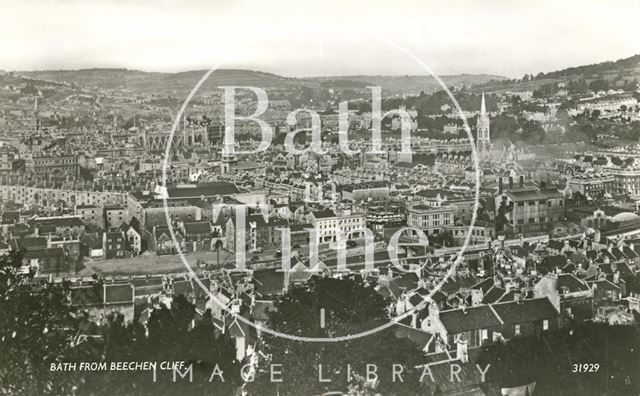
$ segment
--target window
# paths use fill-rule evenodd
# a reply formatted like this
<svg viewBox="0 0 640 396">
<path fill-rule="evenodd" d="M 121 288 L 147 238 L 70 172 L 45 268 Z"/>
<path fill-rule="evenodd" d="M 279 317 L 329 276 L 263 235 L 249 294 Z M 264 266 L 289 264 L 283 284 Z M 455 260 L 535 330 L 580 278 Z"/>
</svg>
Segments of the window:
<svg viewBox="0 0 640 396">
<path fill-rule="evenodd" d="M 549 326 L 549 321 L 547 320 L 543 320 L 543 330 L 548 330 Z"/>
<path fill-rule="evenodd" d="M 519 324 L 516 324 L 514 327 L 514 331 L 515 335 L 521 335 L 521 329 Z"/>
</svg>

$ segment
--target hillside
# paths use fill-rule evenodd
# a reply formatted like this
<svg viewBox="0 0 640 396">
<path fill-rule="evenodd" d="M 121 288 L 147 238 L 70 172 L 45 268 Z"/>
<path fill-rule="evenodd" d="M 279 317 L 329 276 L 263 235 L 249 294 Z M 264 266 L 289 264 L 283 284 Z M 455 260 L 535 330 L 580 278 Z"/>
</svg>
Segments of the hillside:
<svg viewBox="0 0 640 396">
<path fill-rule="evenodd" d="M 440 84 L 431 76 L 412 75 L 396 76 L 392 76 L 378 75 L 374 76 L 360 75 L 352 76 L 340 76 L 318 77 L 309 78 L 310 80 L 319 81 L 324 85 L 342 86 L 346 87 L 355 86 L 380 86 L 386 92 L 400 94 L 418 94 L 421 92 L 429 93 L 437 91 L 441 89 Z M 485 83 L 492 80 L 500 81 L 506 79 L 506 77 L 492 75 L 478 74 L 462 74 L 460 75 L 452 75 L 440 76 L 447 86 L 454 86 L 459 87 L 463 85 L 468 86 Z"/>
<path fill-rule="evenodd" d="M 222 85 L 248 85 L 266 88 L 283 88 L 318 87 L 347 89 L 352 88 L 360 89 L 370 85 L 381 86 L 386 94 L 416 94 L 422 91 L 429 93 L 441 89 L 436 80 L 430 76 L 367 76 L 363 75 L 302 78 L 290 78 L 268 73 L 246 70 L 220 69 L 214 72 L 203 86 L 202 91 L 212 90 Z M 71 84 L 80 87 L 95 87 L 101 89 L 116 89 L 134 92 L 184 96 L 189 93 L 206 71 L 198 70 L 174 73 L 163 73 L 124 69 L 97 69 L 35 71 L 15 72 L 27 78 L 51 82 Z M 493 79 L 500 80 L 505 78 L 500 76 L 463 74 L 442 77 L 446 84 L 450 86 L 472 85 L 486 82 Z"/>
<path fill-rule="evenodd" d="M 102 89 L 108 89 L 127 90 L 132 92 L 149 93 L 184 96 L 189 93 L 206 72 L 205 70 L 198 70 L 174 73 L 163 73 L 124 69 L 109 69 L 95 68 L 97 69 L 63 70 L 18 72 L 16 74 L 35 79 L 56 82 L 64 82 L 81 87 L 94 87 Z M 202 88 L 203 91 L 213 90 L 222 85 L 235 85 L 240 84 L 268 88 L 285 88 L 295 86 L 318 86 L 318 83 L 300 79 L 283 77 L 274 74 L 245 70 L 222 69 L 214 72 L 207 80 Z"/>
<path fill-rule="evenodd" d="M 588 83 L 597 80 L 603 80 L 623 87 L 625 81 L 640 80 L 640 55 L 635 55 L 630 57 L 617 60 L 618 61 L 608 61 L 594 64 L 571 67 L 556 71 L 527 76 L 521 79 L 510 80 L 506 79 L 501 81 L 495 80 L 484 83 L 476 84 L 473 89 L 481 89 L 490 92 L 495 92 L 505 90 L 529 90 L 533 91 L 545 85 L 561 82 L 565 82 L 583 80 Z"/>
</svg>

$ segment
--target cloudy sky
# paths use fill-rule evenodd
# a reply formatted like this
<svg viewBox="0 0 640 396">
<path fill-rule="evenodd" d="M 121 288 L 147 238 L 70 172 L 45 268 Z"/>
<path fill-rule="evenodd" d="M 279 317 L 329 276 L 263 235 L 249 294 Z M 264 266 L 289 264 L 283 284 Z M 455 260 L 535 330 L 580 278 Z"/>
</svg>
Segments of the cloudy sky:
<svg viewBox="0 0 640 396">
<path fill-rule="evenodd" d="M 2 2 L 3 20 L 0 24 L 0 70 L 71 69 L 94 67 L 123 67 L 154 71 L 176 71 L 219 66 L 256 69 L 291 76 L 374 74 L 425 74 L 425 69 L 405 53 L 412 53 L 439 74 L 484 73 L 513 77 L 572 66 L 622 58 L 640 53 L 640 0 L 587 1 L 583 0 L 492 0 L 475 1 L 469 0 L 427 1 L 423 0 L 350 1 L 342 0 L 305 1 L 168 0 L 6 0 Z"/>
</svg>

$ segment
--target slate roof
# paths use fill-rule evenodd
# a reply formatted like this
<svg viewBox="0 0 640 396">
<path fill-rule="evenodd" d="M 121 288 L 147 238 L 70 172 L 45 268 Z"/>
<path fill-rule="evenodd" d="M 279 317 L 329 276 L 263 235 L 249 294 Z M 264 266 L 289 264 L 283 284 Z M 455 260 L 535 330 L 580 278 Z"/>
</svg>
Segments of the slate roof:
<svg viewBox="0 0 640 396">
<path fill-rule="evenodd" d="M 423 297 L 421 295 L 417 294 L 413 294 L 409 299 L 409 301 L 414 307 L 417 306 L 424 301 L 425 301 Z"/>
<path fill-rule="evenodd" d="M 471 288 L 474 289 L 478 290 L 478 289 L 483 291 L 483 293 L 487 293 L 494 285 L 494 280 L 490 278 L 488 278 L 472 286 Z"/>
<path fill-rule="evenodd" d="M 12 245 L 19 250 L 30 250 L 42 248 L 47 248 L 47 239 L 43 237 L 24 237 L 26 238 L 12 239 Z"/>
<path fill-rule="evenodd" d="M 406 291 L 414 290 L 417 287 L 419 279 L 415 273 L 405 273 L 399 277 L 393 278 L 390 282 L 390 286 L 394 286 L 401 290 Z"/>
<path fill-rule="evenodd" d="M 51 258 L 55 258 L 59 259 L 64 258 L 64 249 L 61 247 L 54 247 L 50 248 L 40 248 L 26 251 L 23 257 L 26 259 L 34 259 Z"/>
<path fill-rule="evenodd" d="M 624 256 L 630 259 L 638 258 L 639 256 L 637 252 L 632 249 L 628 246 L 624 245 L 622 249 L 622 254 L 623 252 Z"/>
<path fill-rule="evenodd" d="M 548 247 L 552 249 L 559 250 L 559 251 L 563 249 L 564 245 L 563 243 L 557 240 L 550 240 L 548 243 Z"/>
<path fill-rule="evenodd" d="M 201 222 L 196 222 L 184 223 L 185 230 L 186 234 L 206 234 L 211 232 L 211 227 L 209 223 L 205 221 Z"/>
<path fill-rule="evenodd" d="M 440 320 L 448 333 L 455 334 L 476 329 L 484 329 L 492 327 L 496 327 L 501 325 L 500 319 L 488 305 L 480 305 L 479 306 L 469 307 L 465 309 L 458 309 L 443 311 L 439 313 Z"/>
<path fill-rule="evenodd" d="M 427 332 L 406 325 L 400 324 L 394 324 L 394 332 L 397 338 L 407 338 L 414 342 L 419 349 L 423 350 L 429 342 L 433 336 L 433 335 Z"/>
<path fill-rule="evenodd" d="M 203 183 L 193 185 L 173 186 L 167 188 L 167 194 L 169 198 L 174 199 L 178 198 L 199 197 L 203 196 L 208 197 L 219 195 L 231 195 L 239 193 L 238 188 L 232 183 L 220 181 L 215 182 Z"/>
<path fill-rule="evenodd" d="M 259 300 L 254 303 L 252 310 L 252 316 L 253 320 L 260 321 L 267 321 L 269 317 L 269 312 L 276 310 L 275 306 L 273 301 L 263 300 Z"/>
<path fill-rule="evenodd" d="M 594 285 L 596 285 L 598 289 L 611 290 L 620 290 L 620 286 L 606 279 L 599 279 L 594 281 L 590 281 L 589 284 Z"/>
<path fill-rule="evenodd" d="M 56 218 L 52 219 L 48 218 L 33 220 L 36 225 L 40 227 L 49 225 L 53 225 L 57 227 L 81 227 L 85 226 L 81 219 L 74 217 L 65 217 L 61 218 Z"/>
<path fill-rule="evenodd" d="M 582 281 L 571 274 L 558 274 L 558 288 L 567 287 L 570 292 L 589 291 L 589 286 Z"/>
<path fill-rule="evenodd" d="M 520 201 L 535 200 L 542 200 L 552 198 L 561 198 L 564 196 L 556 190 L 545 190 L 535 191 L 537 190 L 529 191 L 524 191 L 508 191 L 505 193 L 511 200 L 516 202 Z"/>
<path fill-rule="evenodd" d="M 521 300 L 520 302 L 508 302 L 493 304 L 492 307 L 505 324 L 517 324 L 554 318 L 559 316 L 558 312 L 546 296 L 541 298 Z"/>
<path fill-rule="evenodd" d="M 314 217 L 317 219 L 335 217 L 335 213 L 332 210 L 328 209 L 323 209 L 325 210 L 314 211 L 312 212 Z"/>
<path fill-rule="evenodd" d="M 267 269 L 263 270 L 254 270 L 252 277 L 252 281 L 255 287 L 256 292 L 262 295 L 270 295 L 282 293 L 284 286 L 284 272 L 273 269 Z"/>
<path fill-rule="evenodd" d="M 103 295 L 102 296 L 103 290 L 101 286 L 95 285 L 88 285 L 86 286 L 73 287 L 70 289 L 71 297 L 71 301 L 72 305 L 77 306 L 87 306 L 98 305 L 102 303 Z"/>
<path fill-rule="evenodd" d="M 189 296 L 193 294 L 194 289 L 191 280 L 177 280 L 172 282 L 173 295 L 176 296 L 180 295 Z"/>
<path fill-rule="evenodd" d="M 134 297 L 134 287 L 129 283 L 124 284 L 108 284 L 104 285 L 104 304 L 110 304 L 133 303 Z"/>
<path fill-rule="evenodd" d="M 505 294 L 506 290 L 499 287 L 493 286 L 489 291 L 489 292 L 485 294 L 483 298 L 482 303 L 487 304 L 493 303 L 497 301 Z"/>
</svg>

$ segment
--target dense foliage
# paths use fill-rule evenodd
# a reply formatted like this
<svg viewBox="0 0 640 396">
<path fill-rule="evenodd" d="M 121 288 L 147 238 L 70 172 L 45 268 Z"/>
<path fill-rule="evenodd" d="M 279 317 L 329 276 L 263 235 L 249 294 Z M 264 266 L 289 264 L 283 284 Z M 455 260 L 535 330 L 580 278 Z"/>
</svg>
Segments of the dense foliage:
<svg viewBox="0 0 640 396">
<path fill-rule="evenodd" d="M 422 354 L 410 340 L 397 338 L 392 328 L 362 337 L 340 342 L 298 342 L 266 334 L 264 340 L 264 351 L 272 356 L 269 364 L 282 364 L 282 383 L 271 382 L 269 367 L 264 365 L 254 383 L 250 385 L 251 395 L 286 395 L 319 394 L 332 391 L 350 391 L 354 394 L 366 394 L 373 391 L 385 395 L 407 395 L 424 393 L 419 384 L 420 371 L 414 368 L 422 359 Z M 374 289 L 355 279 L 313 278 L 302 287 L 292 289 L 277 302 L 275 312 L 269 317 L 269 327 L 291 335 L 310 337 L 335 337 L 356 334 L 373 328 L 387 322 L 386 302 Z M 365 380 L 367 363 L 377 365 L 378 385 L 374 388 L 368 388 Z M 392 382 L 392 366 L 395 362 L 403 365 L 403 381 Z M 320 309 L 326 311 L 326 321 L 324 329 L 320 324 Z M 322 364 L 322 378 L 332 382 L 319 382 L 319 368 Z M 351 366 L 352 379 L 348 380 L 347 365 Z"/>
</svg>

